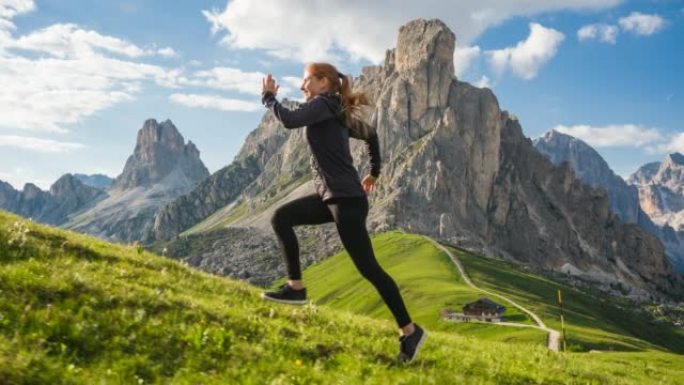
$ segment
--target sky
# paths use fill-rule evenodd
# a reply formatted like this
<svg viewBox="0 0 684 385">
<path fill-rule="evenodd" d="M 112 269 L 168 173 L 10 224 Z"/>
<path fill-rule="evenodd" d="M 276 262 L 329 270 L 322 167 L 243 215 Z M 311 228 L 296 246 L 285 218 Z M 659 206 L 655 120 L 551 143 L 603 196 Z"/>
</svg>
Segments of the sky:
<svg viewBox="0 0 684 385">
<path fill-rule="evenodd" d="M 249 133 L 256 128 L 266 110 L 260 103 L 261 79 L 270 72 L 281 86 L 277 97 L 301 100 L 300 84 L 305 62 L 329 61 L 341 71 L 358 77 L 363 66 L 382 64 L 386 50 L 395 47 L 399 27 L 415 18 L 440 18 L 456 35 L 455 65 L 457 79 L 494 90 L 501 108 L 517 116 L 527 137 L 535 138 L 552 129 L 578 137 L 593 146 L 619 176 L 626 177 L 645 163 L 662 160 L 669 152 L 684 152 L 684 1 L 680 0 L 463 0 L 379 1 L 353 0 L 216 0 L 170 1 L 0 0 L 0 179 L 20 189 L 29 181 L 46 190 L 64 173 L 119 175 L 135 146 L 136 134 L 146 119 L 172 120 L 183 136 L 197 145 L 201 158 L 211 173 L 231 163 Z"/>
</svg>

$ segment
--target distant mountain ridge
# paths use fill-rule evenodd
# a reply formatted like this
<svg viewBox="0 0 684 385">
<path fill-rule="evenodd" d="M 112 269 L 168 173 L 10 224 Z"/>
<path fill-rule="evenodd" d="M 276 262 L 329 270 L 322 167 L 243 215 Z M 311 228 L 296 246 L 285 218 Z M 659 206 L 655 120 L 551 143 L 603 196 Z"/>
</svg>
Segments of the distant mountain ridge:
<svg viewBox="0 0 684 385">
<path fill-rule="evenodd" d="M 100 189 L 105 190 L 110 187 L 114 180 L 114 179 L 102 174 L 98 174 L 88 175 L 76 173 L 77 174 L 73 174 L 76 178 L 80 180 L 83 184 Z"/>
<path fill-rule="evenodd" d="M 170 119 L 160 123 L 153 119 L 147 119 L 138 133 L 134 152 L 128 159 L 122 173 L 114 179 L 104 175 L 65 174 L 51 186 L 50 191 L 44 191 L 29 182 L 22 191 L 17 191 L 7 183 L 0 181 L 0 208 L 34 220 L 96 235 L 106 239 L 127 242 L 141 240 L 146 231 L 150 231 L 157 209 L 176 197 L 187 192 L 199 182 L 207 178 L 210 174 L 199 157 L 199 151 L 191 141 L 186 142 Z"/>
<path fill-rule="evenodd" d="M 612 212 L 616 214 L 622 222 L 636 224 L 659 239 L 665 247 L 667 255 L 670 261 L 677 270 L 684 274 L 684 233 L 675 230 L 667 224 L 655 224 L 640 204 L 640 192 L 636 185 L 629 184 L 613 172 L 605 161 L 596 150 L 582 140 L 554 130 L 550 130 L 540 137 L 533 140 L 535 148 L 550 159 L 556 165 L 566 162 L 575 172 L 581 180 L 593 187 L 606 189 L 608 195 Z M 654 175 L 660 162 L 647 164 L 634 174 L 636 178 L 644 178 L 650 175 Z"/>
<path fill-rule="evenodd" d="M 107 195 L 104 190 L 86 185 L 73 174 L 65 174 L 52 185 L 48 191 L 44 191 L 32 183 L 27 183 L 20 192 L 7 183 L 0 181 L 0 208 L 37 221 L 53 225 L 59 225 L 67 221 L 69 216 L 88 207 L 98 201 L 104 199 Z"/>
<path fill-rule="evenodd" d="M 639 193 L 640 206 L 652 219 L 655 223 L 661 226 L 667 225 L 678 231 L 684 231 L 684 155 L 677 153 L 672 153 L 667 155 L 662 162 L 652 162 L 641 167 L 627 179 L 628 183 L 635 185 Z"/>
</svg>

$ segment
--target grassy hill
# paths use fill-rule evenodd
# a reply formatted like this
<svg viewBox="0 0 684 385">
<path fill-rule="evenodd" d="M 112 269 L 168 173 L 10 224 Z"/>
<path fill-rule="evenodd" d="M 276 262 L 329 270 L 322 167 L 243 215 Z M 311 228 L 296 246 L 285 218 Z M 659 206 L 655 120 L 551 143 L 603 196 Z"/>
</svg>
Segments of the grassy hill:
<svg viewBox="0 0 684 385">
<path fill-rule="evenodd" d="M 660 323 L 655 325 L 652 319 L 624 308 L 627 304 L 616 303 L 617 299 L 608 299 L 582 292 L 539 276 L 521 270 L 512 264 L 479 256 L 451 247 L 450 250 L 458 256 L 475 285 L 484 289 L 504 294 L 539 315 L 549 327 L 560 330 L 559 308 L 556 302 L 558 288 L 563 291 L 568 348 L 578 351 L 601 350 L 634 351 L 657 350 L 684 353 L 684 330 Z M 515 328 L 481 324 L 456 324 L 439 319 L 440 310 L 448 306 L 460 310 L 464 304 L 485 296 L 466 285 L 449 257 L 422 236 L 394 231 L 374 237 L 373 244 L 377 258 L 399 285 L 410 313 L 415 320 L 431 329 L 445 331 L 499 341 L 536 343 L 544 346 L 547 334 L 539 330 Z M 311 297 L 320 304 L 382 319 L 392 320 L 391 314 L 375 290 L 356 270 L 346 252 L 342 252 L 306 269 L 302 275 Z M 490 298 L 506 306 L 506 319 L 511 322 L 534 324 L 527 315 L 497 298 Z"/>
<path fill-rule="evenodd" d="M 92 237 L 42 226 L 0 211 L 0 384 L 146 384 L 150 383 L 195 384 L 521 384 L 674 384 L 684 376 L 682 357 L 659 352 L 588 354 L 552 354 L 539 345 L 493 342 L 447 332 L 433 331 L 420 357 L 413 365 L 398 366 L 393 363 L 397 348 L 396 330 L 390 322 L 316 305 L 292 307 L 264 302 L 258 298 L 259 289 L 244 283 L 213 276 L 129 246 L 108 243 Z"/>
</svg>

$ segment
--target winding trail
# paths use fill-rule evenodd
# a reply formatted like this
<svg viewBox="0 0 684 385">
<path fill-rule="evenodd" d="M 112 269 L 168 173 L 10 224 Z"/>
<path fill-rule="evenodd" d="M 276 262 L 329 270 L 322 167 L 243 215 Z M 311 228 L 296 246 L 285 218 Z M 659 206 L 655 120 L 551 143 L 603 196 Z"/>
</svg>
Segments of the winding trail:
<svg viewBox="0 0 684 385">
<path fill-rule="evenodd" d="M 558 352 L 560 345 L 560 333 L 556 330 L 547 327 L 540 317 L 531 311 L 516 302 L 505 296 L 488 290 L 482 289 L 473 284 L 473 283 L 467 274 L 461 262 L 455 254 L 438 242 L 429 237 L 425 236 L 432 243 L 447 254 L 458 269 L 464 281 L 471 287 L 476 290 L 491 296 L 500 298 L 530 316 L 537 325 L 533 325 L 505 322 L 487 324 L 496 324 L 501 326 L 520 327 L 529 327 L 539 329 L 549 333 L 547 340 L 547 346 L 551 351 Z"/>
</svg>

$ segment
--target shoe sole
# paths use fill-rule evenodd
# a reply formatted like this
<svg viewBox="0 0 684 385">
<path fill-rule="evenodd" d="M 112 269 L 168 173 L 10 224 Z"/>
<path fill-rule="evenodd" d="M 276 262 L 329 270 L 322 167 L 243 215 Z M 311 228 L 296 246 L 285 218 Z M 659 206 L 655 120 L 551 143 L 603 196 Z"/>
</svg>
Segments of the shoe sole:
<svg viewBox="0 0 684 385">
<path fill-rule="evenodd" d="M 271 297 L 268 296 L 263 293 L 260 294 L 261 298 L 264 299 L 275 302 L 280 303 L 294 305 L 305 305 L 307 302 L 307 300 L 290 300 L 278 299 Z"/>
<path fill-rule="evenodd" d="M 426 330 L 424 328 L 423 330 L 423 334 L 418 342 L 414 353 L 410 360 L 407 362 L 409 363 L 413 362 L 417 356 L 419 352 L 420 348 L 425 341 L 427 337 L 428 334 Z"/>
</svg>

